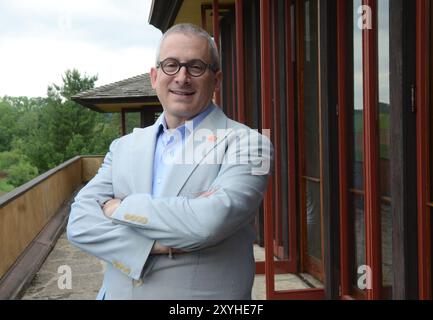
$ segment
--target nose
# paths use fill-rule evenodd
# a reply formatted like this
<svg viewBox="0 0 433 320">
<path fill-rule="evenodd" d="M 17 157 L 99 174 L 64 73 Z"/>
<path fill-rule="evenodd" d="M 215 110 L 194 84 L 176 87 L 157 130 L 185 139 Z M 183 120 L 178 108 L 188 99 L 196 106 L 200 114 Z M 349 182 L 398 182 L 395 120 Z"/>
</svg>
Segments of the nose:
<svg viewBox="0 0 433 320">
<path fill-rule="evenodd" d="M 180 85 L 190 84 L 190 77 L 188 73 L 187 74 L 187 70 L 186 66 L 182 66 L 179 70 L 175 77 L 175 81 Z"/>
</svg>

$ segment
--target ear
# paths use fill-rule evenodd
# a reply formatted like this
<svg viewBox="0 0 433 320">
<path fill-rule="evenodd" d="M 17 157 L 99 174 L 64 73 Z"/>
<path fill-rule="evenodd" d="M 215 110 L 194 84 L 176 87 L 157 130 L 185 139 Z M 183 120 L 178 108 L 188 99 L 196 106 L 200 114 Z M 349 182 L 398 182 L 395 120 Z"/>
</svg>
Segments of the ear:
<svg viewBox="0 0 433 320">
<path fill-rule="evenodd" d="M 223 71 L 219 70 L 215 73 L 215 91 L 216 91 L 220 90 L 222 78 L 222 72 Z"/>
<path fill-rule="evenodd" d="M 157 69 L 154 67 L 152 67 L 150 71 L 150 75 L 151 83 L 153 89 L 156 89 L 157 75 Z"/>
</svg>

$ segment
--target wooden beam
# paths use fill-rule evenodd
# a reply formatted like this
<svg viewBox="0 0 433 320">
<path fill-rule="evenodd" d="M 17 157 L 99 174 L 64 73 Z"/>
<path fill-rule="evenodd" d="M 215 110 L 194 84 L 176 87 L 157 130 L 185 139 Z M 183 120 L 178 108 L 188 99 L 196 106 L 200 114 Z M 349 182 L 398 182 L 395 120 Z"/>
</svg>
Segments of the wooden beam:
<svg viewBox="0 0 433 320">
<path fill-rule="evenodd" d="M 371 7 L 372 17 L 372 29 L 365 28 L 362 32 L 363 46 L 363 77 L 364 129 L 363 135 L 364 157 L 364 185 L 365 191 L 364 206 L 365 210 L 366 252 L 366 264 L 371 270 L 371 289 L 367 289 L 367 299 L 379 299 L 382 285 L 381 234 L 380 223 L 380 204 L 379 172 L 378 168 L 379 162 L 378 117 L 378 72 L 377 49 L 377 34 L 378 30 L 377 19 L 377 0 L 363 0 L 363 5 Z"/>
<path fill-rule="evenodd" d="M 238 121 L 242 123 L 246 123 L 245 106 L 245 88 L 244 65 L 244 16 L 243 12 L 244 8 L 244 0 L 236 0 L 235 3 L 236 27 L 236 55 L 237 77 L 237 101 Z"/>
<path fill-rule="evenodd" d="M 212 4 L 213 14 L 213 32 L 214 40 L 216 44 L 217 48 L 221 55 L 220 46 L 220 41 L 219 20 L 219 4 L 218 0 L 213 0 Z M 218 106 L 221 106 L 221 91 L 217 91 L 216 93 L 215 91 L 215 101 Z"/>
<path fill-rule="evenodd" d="M 273 62 L 271 72 L 267 75 L 273 85 L 272 100 L 271 110 L 273 115 L 273 121 L 272 126 L 273 130 L 274 154 L 274 197 L 273 201 L 274 221 L 274 254 L 278 256 L 281 259 L 285 257 L 279 255 L 279 251 L 283 252 L 279 248 L 282 242 L 283 232 L 281 209 L 281 162 L 281 158 L 280 119 L 280 111 L 279 80 L 278 35 L 279 31 L 277 25 L 278 15 L 277 11 L 278 7 L 276 2 L 271 2 L 271 30 L 272 44 L 271 49 Z"/>
<path fill-rule="evenodd" d="M 419 299 L 432 299 L 432 287 L 430 247 L 431 237 L 427 205 L 427 135 L 428 129 L 427 118 L 427 108 L 429 104 L 428 72 L 429 58 L 428 49 L 429 6 L 431 1 L 425 0 L 418 0 L 416 3 L 416 15 L 417 19 L 416 26 L 416 56 L 417 64 L 416 68 L 417 72 L 416 79 L 417 96 L 416 125 L 417 129 L 416 133 L 417 139 L 417 189 L 418 197 L 417 201 L 418 207 L 418 257 L 419 289 Z"/>
<path fill-rule="evenodd" d="M 292 39 L 292 23 L 291 2 L 286 3 L 285 31 L 286 37 L 285 41 L 286 51 L 286 92 L 287 96 L 286 105 L 287 130 L 286 131 L 288 146 L 288 194 L 288 228 L 289 248 L 288 252 L 289 268 L 293 273 L 297 268 L 298 251 L 297 240 L 297 229 L 296 190 L 296 149 L 295 110 L 296 106 L 295 105 L 294 66 L 292 60 L 292 41 L 297 39 Z"/>
<path fill-rule="evenodd" d="M 206 8 L 205 6 L 201 5 L 201 27 L 205 30 L 207 30 Z"/>
<path fill-rule="evenodd" d="M 270 298 L 270 299 L 277 300 L 321 300 L 325 299 L 325 294 L 324 289 L 320 288 L 311 288 L 307 289 L 293 290 L 280 291 L 274 292 Z"/>
<path fill-rule="evenodd" d="M 338 94 L 338 100 L 337 113 L 338 117 L 339 157 L 339 187 L 340 235 L 340 257 L 341 279 L 341 295 L 349 295 L 351 288 L 350 274 L 348 230 L 349 230 L 348 209 L 348 201 L 349 197 L 347 175 L 348 171 L 347 167 L 348 161 L 347 156 L 348 134 L 347 130 L 346 99 L 346 45 L 347 47 L 346 38 L 346 0 L 337 0 L 337 38 Z"/>
<path fill-rule="evenodd" d="M 271 129 L 271 114 L 270 114 L 272 105 L 271 98 L 271 91 L 270 82 L 268 78 L 269 71 L 271 70 L 270 59 L 270 0 L 260 0 L 260 30 L 261 70 L 261 105 L 262 129 Z M 273 213 L 272 209 L 273 193 L 273 176 L 269 180 L 268 188 L 264 198 L 263 207 L 264 205 L 265 250 L 265 265 L 266 287 L 266 295 L 268 298 L 272 296 L 275 291 L 275 275 L 273 253 Z"/>
</svg>

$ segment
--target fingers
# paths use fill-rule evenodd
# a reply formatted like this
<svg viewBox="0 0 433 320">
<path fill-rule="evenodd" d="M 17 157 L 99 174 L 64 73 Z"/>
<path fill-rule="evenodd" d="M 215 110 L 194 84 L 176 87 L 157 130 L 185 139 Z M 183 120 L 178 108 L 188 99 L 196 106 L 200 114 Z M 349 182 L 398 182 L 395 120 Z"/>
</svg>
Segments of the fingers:
<svg viewBox="0 0 433 320">
<path fill-rule="evenodd" d="M 116 198 L 108 200 L 103 206 L 102 209 L 104 213 L 107 217 L 111 218 L 111 216 L 119 206 L 121 202 L 121 200 Z"/>
<path fill-rule="evenodd" d="M 203 192 L 198 196 L 200 197 L 208 197 L 217 191 L 217 189 L 211 189 L 211 190 Z"/>
</svg>

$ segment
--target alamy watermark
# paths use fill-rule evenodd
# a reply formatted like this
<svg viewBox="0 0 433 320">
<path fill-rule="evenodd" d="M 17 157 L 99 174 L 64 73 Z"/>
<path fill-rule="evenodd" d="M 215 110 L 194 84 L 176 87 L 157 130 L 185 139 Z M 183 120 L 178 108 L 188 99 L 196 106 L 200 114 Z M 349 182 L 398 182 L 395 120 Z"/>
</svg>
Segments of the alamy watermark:
<svg viewBox="0 0 433 320">
<path fill-rule="evenodd" d="M 162 154 L 162 162 L 168 165 L 190 165 L 195 164 L 216 165 L 248 165 L 251 169 L 251 175 L 266 175 L 270 173 L 272 154 L 271 156 L 270 129 L 262 129 L 262 134 L 259 134 L 257 130 L 253 130 L 248 128 L 211 130 L 207 128 L 194 129 L 192 120 L 185 123 L 185 132 L 190 133 L 186 138 L 180 130 L 175 129 L 168 133 L 169 137 L 166 137 L 167 143 L 164 148 Z"/>
<path fill-rule="evenodd" d="M 368 29 L 372 29 L 372 10 L 370 6 L 366 5 L 362 5 L 358 7 L 357 12 L 360 16 L 358 19 L 357 24 L 359 29 L 363 30 Z"/>
<path fill-rule="evenodd" d="M 70 266 L 66 265 L 59 265 L 57 272 L 62 275 L 60 275 L 57 281 L 58 288 L 61 290 L 70 289 L 68 290 L 72 289 L 72 270 Z"/>
<path fill-rule="evenodd" d="M 360 290 L 371 289 L 372 287 L 372 271 L 369 265 L 360 265 L 357 270 L 358 278 L 357 285 Z"/>
</svg>

